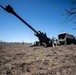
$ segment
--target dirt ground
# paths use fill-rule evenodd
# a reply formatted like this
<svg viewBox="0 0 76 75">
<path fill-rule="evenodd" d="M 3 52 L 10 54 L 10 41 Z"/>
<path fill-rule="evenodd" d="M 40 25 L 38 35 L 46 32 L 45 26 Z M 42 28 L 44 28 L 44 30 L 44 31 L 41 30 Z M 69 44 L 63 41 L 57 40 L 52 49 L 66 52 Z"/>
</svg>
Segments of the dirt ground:
<svg viewBox="0 0 76 75">
<path fill-rule="evenodd" d="M 0 43 L 0 75 L 76 75 L 76 45 L 59 46 L 55 47 L 50 47 L 46 48 L 41 46 L 30 47 L 30 44 L 23 44 L 25 45 L 18 43 Z"/>
</svg>

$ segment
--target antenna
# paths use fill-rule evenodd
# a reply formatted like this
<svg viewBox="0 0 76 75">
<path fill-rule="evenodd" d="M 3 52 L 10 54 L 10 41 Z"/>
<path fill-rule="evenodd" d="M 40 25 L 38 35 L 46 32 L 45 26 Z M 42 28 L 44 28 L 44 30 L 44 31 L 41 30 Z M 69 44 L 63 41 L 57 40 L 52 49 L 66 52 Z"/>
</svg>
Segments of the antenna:
<svg viewBox="0 0 76 75">
<path fill-rule="evenodd" d="M 30 44 L 31 42 L 31 30 L 30 32 Z"/>
</svg>

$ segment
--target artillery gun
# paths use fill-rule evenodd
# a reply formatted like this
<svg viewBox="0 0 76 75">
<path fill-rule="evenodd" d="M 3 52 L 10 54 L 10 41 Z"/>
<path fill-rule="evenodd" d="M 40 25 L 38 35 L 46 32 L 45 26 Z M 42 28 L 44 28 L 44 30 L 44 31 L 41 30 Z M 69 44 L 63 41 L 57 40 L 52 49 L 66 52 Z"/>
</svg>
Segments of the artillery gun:
<svg viewBox="0 0 76 75">
<path fill-rule="evenodd" d="M 39 43 L 38 41 L 36 45 L 43 45 L 47 47 L 48 46 L 52 46 L 52 40 L 51 39 L 47 37 L 46 33 L 40 32 L 42 31 L 37 31 L 30 25 L 19 16 L 13 9 L 10 5 L 9 5 L 4 8 L 4 7 L 0 5 L 0 7 L 4 9 L 6 11 L 12 14 L 18 18 L 19 19 L 32 30 L 34 31 L 35 36 L 37 36 L 39 40 Z"/>
</svg>

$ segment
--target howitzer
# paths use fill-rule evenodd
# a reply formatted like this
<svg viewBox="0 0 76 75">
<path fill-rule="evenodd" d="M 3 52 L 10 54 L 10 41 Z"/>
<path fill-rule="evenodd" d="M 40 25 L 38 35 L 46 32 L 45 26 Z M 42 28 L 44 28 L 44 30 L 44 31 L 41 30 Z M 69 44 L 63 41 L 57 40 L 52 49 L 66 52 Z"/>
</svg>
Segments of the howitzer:
<svg viewBox="0 0 76 75">
<path fill-rule="evenodd" d="M 25 24 L 32 30 L 34 31 L 35 35 L 36 36 L 37 36 L 39 40 L 39 44 L 41 45 L 48 46 L 52 46 L 52 40 L 49 38 L 48 38 L 46 34 L 40 31 L 37 31 L 25 21 L 16 13 L 10 5 L 6 6 L 6 8 L 4 8 L 4 7 L 0 5 L 0 7 L 4 9 L 6 11 L 13 14 L 15 16 L 19 19 Z"/>
</svg>

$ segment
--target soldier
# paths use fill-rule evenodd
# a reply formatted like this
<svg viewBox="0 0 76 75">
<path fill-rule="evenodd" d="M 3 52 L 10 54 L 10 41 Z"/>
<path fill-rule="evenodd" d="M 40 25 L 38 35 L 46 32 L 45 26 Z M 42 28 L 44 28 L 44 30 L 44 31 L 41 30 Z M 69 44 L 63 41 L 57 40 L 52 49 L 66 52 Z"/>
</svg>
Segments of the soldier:
<svg viewBox="0 0 76 75">
<path fill-rule="evenodd" d="M 55 45 L 54 41 L 54 37 L 52 37 L 52 44 L 53 48 Z"/>
</svg>

